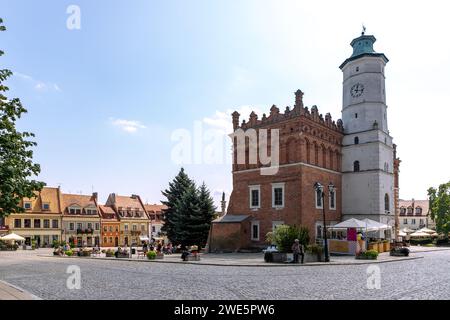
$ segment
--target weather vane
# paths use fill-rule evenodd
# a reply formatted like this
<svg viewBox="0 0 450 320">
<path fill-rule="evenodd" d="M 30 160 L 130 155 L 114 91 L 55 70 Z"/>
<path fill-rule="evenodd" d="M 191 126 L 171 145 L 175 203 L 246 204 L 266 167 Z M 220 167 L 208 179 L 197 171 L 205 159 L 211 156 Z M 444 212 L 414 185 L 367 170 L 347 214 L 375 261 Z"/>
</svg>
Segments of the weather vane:
<svg viewBox="0 0 450 320">
<path fill-rule="evenodd" d="M 366 28 L 364 24 L 362 26 L 362 35 L 364 35 L 366 31 Z"/>
</svg>

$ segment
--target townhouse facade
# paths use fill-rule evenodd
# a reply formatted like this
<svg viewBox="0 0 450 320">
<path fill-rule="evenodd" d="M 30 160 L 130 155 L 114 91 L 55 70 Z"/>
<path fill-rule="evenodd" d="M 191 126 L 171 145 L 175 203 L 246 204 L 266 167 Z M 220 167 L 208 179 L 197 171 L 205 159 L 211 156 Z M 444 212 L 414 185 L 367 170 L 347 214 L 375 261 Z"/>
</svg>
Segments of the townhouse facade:
<svg viewBox="0 0 450 320">
<path fill-rule="evenodd" d="M 73 244 L 77 247 L 91 247 L 100 245 L 101 229 L 101 221 L 97 201 L 97 192 L 91 195 L 61 194 L 62 222 L 62 240 Z"/>
<path fill-rule="evenodd" d="M 115 212 L 120 224 L 119 244 L 128 246 L 132 245 L 139 244 L 143 241 L 149 241 L 149 231 L 151 223 L 143 203 L 138 195 L 124 196 L 114 194 L 116 193 L 111 193 L 106 202 L 105 206 L 110 207 Z"/>
<path fill-rule="evenodd" d="M 158 238 L 162 237 L 163 233 L 162 235 L 161 229 L 164 223 L 163 220 L 163 211 L 167 209 L 167 206 L 163 205 L 153 204 L 147 204 L 144 206 L 147 212 L 150 219 L 150 225 L 151 229 L 149 234 L 150 238 Z"/>
<path fill-rule="evenodd" d="M 40 192 L 36 192 L 36 198 L 25 198 L 21 201 L 20 205 L 24 208 L 25 212 L 21 213 L 15 213 L 11 214 L 5 218 L 5 225 L 3 229 L 17 234 L 25 238 L 25 244 L 30 246 L 34 242 L 39 247 L 51 247 L 53 241 L 61 241 L 61 206 L 60 199 L 61 193 L 59 188 L 44 187 Z"/>
<path fill-rule="evenodd" d="M 406 228 L 413 230 L 416 230 L 427 227 L 425 228 L 435 229 L 437 224 L 431 219 L 429 211 L 429 200 L 418 200 L 412 199 L 410 200 L 400 200 L 399 203 L 400 212 L 399 219 L 401 229 Z"/>
<path fill-rule="evenodd" d="M 102 243 L 101 241 L 103 247 L 119 247 L 120 229 L 120 222 L 117 217 L 115 211 L 111 207 L 100 205 L 99 207 L 100 211 L 101 221 L 101 237 Z"/>
</svg>

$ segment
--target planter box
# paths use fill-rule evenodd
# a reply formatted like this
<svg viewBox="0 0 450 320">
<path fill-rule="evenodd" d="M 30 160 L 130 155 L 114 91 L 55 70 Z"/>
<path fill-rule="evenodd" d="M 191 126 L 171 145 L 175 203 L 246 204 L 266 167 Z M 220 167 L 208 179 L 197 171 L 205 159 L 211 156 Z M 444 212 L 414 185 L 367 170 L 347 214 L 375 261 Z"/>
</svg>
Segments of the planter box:
<svg viewBox="0 0 450 320">
<path fill-rule="evenodd" d="M 277 263 L 282 263 L 287 261 L 287 255 L 286 253 L 272 252 L 273 260 L 272 262 Z"/>
<path fill-rule="evenodd" d="M 382 243 L 378 243 L 377 248 L 378 246 L 378 250 L 376 250 L 380 253 L 384 252 L 384 244 Z"/>
<path fill-rule="evenodd" d="M 390 250 L 390 243 L 388 242 L 384 243 L 383 242 L 384 252 L 389 252 Z"/>
<path fill-rule="evenodd" d="M 369 243 L 368 248 L 368 250 L 374 250 L 378 251 L 378 244 L 376 243 Z"/>
<path fill-rule="evenodd" d="M 159 259 L 164 259 L 164 255 L 163 254 L 159 254 L 154 258 Z"/>
</svg>

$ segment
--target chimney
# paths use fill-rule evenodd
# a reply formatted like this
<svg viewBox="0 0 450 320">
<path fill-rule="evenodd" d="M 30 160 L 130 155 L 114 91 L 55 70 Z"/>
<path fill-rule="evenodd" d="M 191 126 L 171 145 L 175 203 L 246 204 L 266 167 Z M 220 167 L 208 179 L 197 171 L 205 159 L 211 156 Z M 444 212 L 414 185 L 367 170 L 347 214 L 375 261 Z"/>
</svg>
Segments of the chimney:
<svg viewBox="0 0 450 320">
<path fill-rule="evenodd" d="M 133 199 L 138 199 L 138 195 L 132 194 L 131 197 Z"/>
<path fill-rule="evenodd" d="M 93 192 L 92 195 L 92 196 L 95 200 L 96 202 L 98 199 L 98 193 L 97 192 Z"/>
</svg>

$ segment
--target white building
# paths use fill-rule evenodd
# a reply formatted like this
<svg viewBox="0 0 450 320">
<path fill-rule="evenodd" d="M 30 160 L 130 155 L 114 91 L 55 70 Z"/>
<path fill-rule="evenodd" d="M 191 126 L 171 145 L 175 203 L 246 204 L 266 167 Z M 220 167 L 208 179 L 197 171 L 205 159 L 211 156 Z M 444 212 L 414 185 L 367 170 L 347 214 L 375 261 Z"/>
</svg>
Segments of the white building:
<svg viewBox="0 0 450 320">
<path fill-rule="evenodd" d="M 402 228 L 408 228 L 413 230 L 417 230 L 426 227 L 426 228 L 435 229 L 436 226 L 434 221 L 431 219 L 429 211 L 429 200 L 417 200 L 413 199 L 411 200 L 399 200 L 400 215 L 399 220 L 401 230 Z"/>
<path fill-rule="evenodd" d="M 394 225 L 394 154 L 393 140 L 389 133 L 388 127 L 385 85 L 385 66 L 389 59 L 382 53 L 376 53 L 373 48 L 375 37 L 363 34 L 352 41 L 353 53 L 340 67 L 343 73 L 343 102 L 342 117 L 345 135 L 343 140 L 342 159 L 342 187 L 343 221 L 350 218 L 363 219 L 367 218 L 392 225 Z"/>
</svg>

